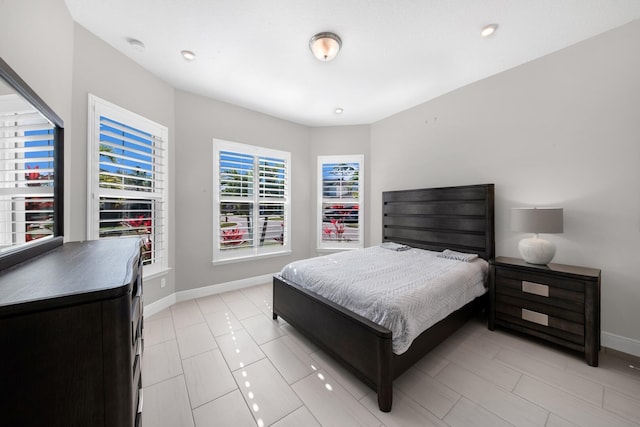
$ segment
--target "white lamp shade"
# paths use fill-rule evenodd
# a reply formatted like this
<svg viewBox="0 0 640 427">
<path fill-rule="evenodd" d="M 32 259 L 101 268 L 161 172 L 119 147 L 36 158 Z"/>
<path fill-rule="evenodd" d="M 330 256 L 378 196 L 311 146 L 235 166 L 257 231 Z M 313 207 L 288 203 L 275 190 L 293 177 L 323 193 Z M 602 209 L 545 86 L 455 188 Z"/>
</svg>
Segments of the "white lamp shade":
<svg viewBox="0 0 640 427">
<path fill-rule="evenodd" d="M 536 233 L 563 233 L 563 208 L 513 208 L 511 218 L 511 227 L 513 231 Z"/>
<path fill-rule="evenodd" d="M 333 33 L 327 32 L 323 32 L 315 35 L 311 38 L 309 45 L 312 52 L 317 59 L 323 61 L 332 61 L 338 53 L 341 47 L 341 40 L 339 36 Z"/>
<path fill-rule="evenodd" d="M 532 264 L 546 265 L 552 260 L 555 255 L 556 249 L 554 243 L 540 238 L 536 235 L 539 233 L 563 233 L 563 208 L 512 208 L 511 223 L 512 231 L 535 233 L 533 237 L 527 238 L 520 240 L 518 247 L 520 254 L 525 261 Z"/>
</svg>

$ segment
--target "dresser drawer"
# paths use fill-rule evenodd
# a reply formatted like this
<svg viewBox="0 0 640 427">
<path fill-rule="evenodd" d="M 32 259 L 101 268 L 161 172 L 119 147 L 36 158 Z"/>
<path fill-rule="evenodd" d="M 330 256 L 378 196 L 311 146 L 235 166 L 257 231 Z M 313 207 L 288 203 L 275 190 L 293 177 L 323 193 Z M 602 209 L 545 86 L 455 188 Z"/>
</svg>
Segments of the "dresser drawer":
<svg viewBox="0 0 640 427">
<path fill-rule="evenodd" d="M 141 336 L 136 339 L 136 343 L 132 346 L 132 350 L 131 360 L 135 362 L 137 356 L 141 357 L 142 356 L 143 348 L 143 340 Z M 135 371 L 135 364 L 133 367 L 133 371 Z"/>
<path fill-rule="evenodd" d="M 131 326 L 131 343 L 132 347 L 135 346 L 137 339 L 141 333 L 141 324 L 140 320 L 141 320 L 139 299 L 135 298 L 134 303 L 131 308 L 132 312 L 131 323 L 130 328 Z"/>
<path fill-rule="evenodd" d="M 140 321 L 138 323 L 133 331 L 134 337 L 134 342 L 131 346 L 131 360 L 133 361 L 137 355 L 142 355 L 144 342 L 142 336 L 142 325 Z"/>
</svg>

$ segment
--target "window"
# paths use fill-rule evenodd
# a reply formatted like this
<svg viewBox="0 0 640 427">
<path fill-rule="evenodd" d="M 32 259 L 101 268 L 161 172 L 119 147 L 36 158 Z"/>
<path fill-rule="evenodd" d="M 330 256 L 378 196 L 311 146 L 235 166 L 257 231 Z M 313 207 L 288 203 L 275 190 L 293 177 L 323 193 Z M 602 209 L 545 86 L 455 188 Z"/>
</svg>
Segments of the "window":
<svg viewBox="0 0 640 427">
<path fill-rule="evenodd" d="M 54 140 L 55 126 L 28 102 L 18 95 L 13 93 L 0 96 L 0 251 L 46 237 L 54 236 Z"/>
<path fill-rule="evenodd" d="M 113 238 L 124 236 L 140 236 L 143 242 L 143 262 L 145 275 L 159 273 L 167 268 L 167 160 L 167 128 L 89 94 L 89 139 L 90 143 L 88 172 L 90 177 L 88 235 L 90 239 Z"/>
<path fill-rule="evenodd" d="M 364 155 L 350 155 L 348 156 L 318 156 L 318 216 L 317 239 L 318 250 L 337 250 L 362 248 L 364 243 L 363 234 L 363 199 L 364 191 L 363 184 L 364 180 L 363 175 Z"/>
<path fill-rule="evenodd" d="M 214 208 L 213 262 L 247 259 L 253 257 L 290 252 L 289 233 L 289 198 L 288 177 L 291 153 L 221 140 L 214 140 Z"/>
</svg>

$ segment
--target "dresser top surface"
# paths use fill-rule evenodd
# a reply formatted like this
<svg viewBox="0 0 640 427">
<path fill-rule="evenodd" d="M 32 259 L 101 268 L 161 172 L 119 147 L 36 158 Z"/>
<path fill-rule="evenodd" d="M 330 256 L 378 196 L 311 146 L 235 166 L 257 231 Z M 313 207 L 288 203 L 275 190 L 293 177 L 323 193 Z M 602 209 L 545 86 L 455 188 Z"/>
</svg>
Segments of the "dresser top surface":
<svg viewBox="0 0 640 427">
<path fill-rule="evenodd" d="M 0 315 L 14 313 L 18 307 L 34 309 L 52 308 L 57 306 L 117 297 L 129 292 L 132 279 L 133 267 L 139 256 L 140 242 L 139 238 L 122 238 L 66 243 L 37 257 L 4 270 L 0 272 Z"/>
<path fill-rule="evenodd" d="M 503 257 L 497 257 L 491 262 L 497 266 L 514 267 L 526 269 L 536 272 L 545 273 L 556 273 L 568 275 L 582 276 L 588 278 L 596 278 L 600 277 L 601 271 L 597 269 L 585 267 L 568 265 L 562 264 L 550 263 L 546 265 L 539 265 L 531 264 L 519 258 Z"/>
</svg>

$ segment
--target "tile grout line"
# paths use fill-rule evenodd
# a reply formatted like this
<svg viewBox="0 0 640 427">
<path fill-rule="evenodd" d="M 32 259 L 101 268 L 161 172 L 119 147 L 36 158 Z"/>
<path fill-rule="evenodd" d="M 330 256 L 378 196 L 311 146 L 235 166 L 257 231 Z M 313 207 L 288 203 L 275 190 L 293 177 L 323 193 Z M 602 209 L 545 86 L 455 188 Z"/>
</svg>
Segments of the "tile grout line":
<svg viewBox="0 0 640 427">
<path fill-rule="evenodd" d="M 572 360 L 567 358 L 563 359 L 558 357 L 552 352 L 527 353 L 518 341 L 509 342 L 508 340 L 503 342 L 502 338 L 495 340 L 491 338 L 488 340 L 499 349 L 494 355 L 488 358 L 499 364 L 515 371 L 519 375 L 515 383 L 511 389 L 505 388 L 491 381 L 495 386 L 501 388 L 506 392 L 521 399 L 546 412 L 546 417 L 544 425 L 549 425 L 553 422 L 553 418 L 569 422 L 565 417 L 545 408 L 516 392 L 526 379 L 533 381 L 539 381 L 539 383 L 554 390 L 560 395 L 570 397 L 583 404 L 603 412 L 607 417 L 611 416 L 617 419 L 624 420 L 640 426 L 640 423 L 630 418 L 634 416 L 632 411 L 629 415 L 623 415 L 619 412 L 605 408 L 605 400 L 607 391 L 615 392 L 630 399 L 629 401 L 623 400 L 613 400 L 616 396 L 610 397 L 611 402 L 623 411 L 628 410 L 628 403 L 638 400 L 634 395 L 630 395 L 628 391 L 634 389 L 628 385 L 631 383 L 622 383 L 623 387 L 626 391 L 618 389 L 615 382 L 616 376 L 623 375 L 622 371 L 616 363 L 613 369 L 606 371 L 611 372 L 616 375 L 609 377 L 608 375 L 596 377 L 604 380 L 593 379 L 577 369 L 572 368 Z M 550 382 L 532 372 L 522 370 L 496 357 L 503 351 L 513 351 L 516 355 L 523 354 L 542 364 L 551 368 L 561 370 L 570 377 L 587 381 L 599 386 L 600 396 L 600 405 L 596 404 L 595 401 L 586 400 L 561 386 Z M 214 336 L 212 326 L 207 320 L 197 298 L 193 298 L 198 311 L 204 318 L 208 331 L 212 336 L 216 344 L 218 349 L 222 355 L 227 369 L 233 377 L 236 388 L 226 393 L 200 405 L 195 408 L 191 408 L 191 418 L 195 427 L 195 410 L 216 400 L 229 395 L 235 391 L 239 391 L 247 408 L 251 414 L 253 420 L 255 421 L 256 417 L 242 391 L 234 373 L 243 368 L 242 366 L 234 371 L 229 365 L 218 343 L 218 337 Z M 189 406 L 191 406 L 191 394 L 189 388 L 187 387 L 184 366 L 185 361 L 205 353 L 209 350 L 189 356 L 186 360 L 182 358 L 183 349 L 179 346 L 177 330 L 175 322 L 173 306 L 170 306 L 169 314 L 171 321 L 171 327 L 174 333 L 175 338 L 156 343 L 148 348 L 174 341 L 177 347 L 182 373 L 152 384 L 148 384 L 147 387 L 155 386 L 162 383 L 174 380 L 178 377 L 182 377 L 189 402 Z M 291 384 L 288 383 L 281 372 L 275 367 L 274 363 L 268 355 L 263 352 L 265 356 L 245 366 L 250 366 L 265 359 L 276 369 L 274 370 L 299 400 L 302 404 L 298 407 L 281 416 L 277 420 L 272 421 L 271 425 L 280 422 L 302 408 L 304 408 L 318 424 L 322 425 L 317 417 L 312 413 L 293 387 L 293 386 L 315 374 L 314 372 L 307 375 Z M 255 338 L 251 335 L 242 322 L 257 316 L 260 314 L 256 314 L 238 320 L 240 327 L 237 331 L 244 331 L 254 345 L 255 345 L 262 351 L 262 346 L 284 337 L 288 337 L 294 340 L 298 338 L 291 335 L 295 329 L 289 330 L 283 327 L 289 324 L 277 322 L 277 326 L 283 334 L 282 336 L 271 338 L 259 345 Z M 444 419 L 451 414 L 455 407 L 460 404 L 463 398 L 468 400 L 472 404 L 504 421 L 504 419 L 473 400 L 470 399 L 462 393 L 458 393 L 459 395 L 453 404 L 441 418 L 436 416 L 426 408 L 417 402 L 411 394 L 404 393 L 410 400 L 444 423 Z M 357 399 L 350 390 L 350 389 L 344 386 L 344 383 L 334 378 L 337 384 L 341 386 L 355 401 L 377 420 L 379 421 L 380 425 L 384 424 L 371 409 L 363 404 L 363 400 L 369 396 L 371 392 L 364 395 L 361 399 Z M 269 319 L 271 316 L 263 310 L 261 305 L 256 304 L 253 299 L 259 300 L 262 291 L 246 294 L 242 288 L 238 294 L 234 294 L 234 297 L 241 295 L 247 300 L 256 308 Z M 475 327 L 466 335 L 478 338 L 477 333 L 484 332 L 480 339 L 483 339 L 488 332 L 479 330 Z M 329 373 L 324 363 L 316 359 L 312 359 L 319 369 Z M 322 350 L 318 349 L 311 353 L 307 353 L 306 348 L 301 348 L 304 354 L 310 357 Z M 230 314 L 235 315 L 235 312 L 229 307 L 225 301 L 221 297 L 222 302 Z M 441 384 L 444 384 L 428 373 L 418 369 L 422 373 Z M 455 363 L 445 358 L 447 365 Z M 266 300 L 263 300 L 267 308 L 270 308 Z M 542 375 L 547 374 L 547 370 L 542 370 Z M 228 332 L 221 336 L 230 335 Z M 543 358 L 548 354 L 548 359 Z M 553 369 L 549 373 L 553 375 Z M 553 363 L 556 362 L 563 362 L 564 359 L 564 363 Z M 439 372 L 445 367 L 443 365 Z M 515 357 L 512 361 L 516 362 Z M 623 407 L 622 404 L 627 405 Z"/>
<path fill-rule="evenodd" d="M 187 396 L 189 403 L 191 416 L 194 427 L 196 423 L 194 411 L 195 408 L 193 406 L 191 393 L 188 386 L 186 380 L 184 362 L 182 355 L 180 346 L 178 340 L 177 333 L 177 329 L 173 323 L 176 340 L 176 344 L 177 344 L 181 367 L 183 374 Z M 198 312 L 200 312 L 200 308 L 196 301 L 195 305 L 196 305 Z M 172 314 L 173 317 L 173 311 Z"/>
<path fill-rule="evenodd" d="M 240 330 L 244 331 L 249 338 L 265 356 L 246 365 L 242 366 L 235 370 L 231 369 L 229 362 L 221 351 L 224 360 L 237 387 L 246 406 L 252 417 L 256 422 L 259 427 L 264 427 L 259 424 L 261 420 L 256 418 L 255 412 L 249 404 L 245 397 L 240 385 L 233 374 L 235 372 L 248 367 L 265 359 L 273 366 L 272 362 L 270 360 L 266 354 L 260 349 L 260 346 L 246 329 L 246 328 L 242 322 L 245 319 L 240 319 L 233 315 L 237 318 L 238 322 L 241 326 Z M 233 314 L 233 310 L 229 307 L 229 311 Z M 233 330 L 229 333 L 233 335 L 235 331 Z M 274 366 L 275 371 L 280 375 L 280 374 Z M 225 302 L 225 305 L 229 306 Z M 287 381 L 283 379 L 286 382 Z"/>
</svg>

